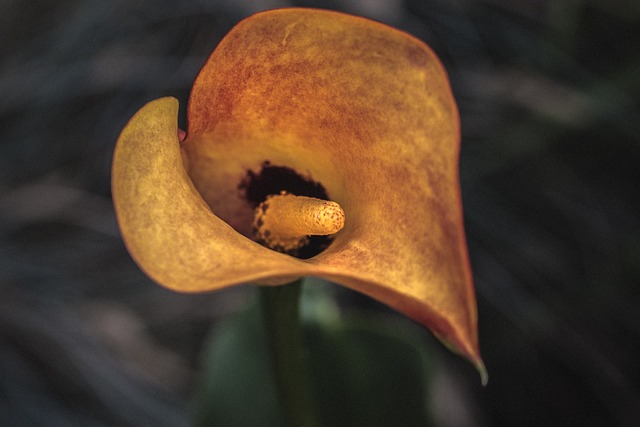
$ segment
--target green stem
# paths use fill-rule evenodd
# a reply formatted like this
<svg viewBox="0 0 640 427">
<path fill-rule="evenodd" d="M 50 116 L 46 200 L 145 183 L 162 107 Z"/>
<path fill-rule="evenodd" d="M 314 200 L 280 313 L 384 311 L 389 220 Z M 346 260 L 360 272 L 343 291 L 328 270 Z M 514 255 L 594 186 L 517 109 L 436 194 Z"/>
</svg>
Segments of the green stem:
<svg viewBox="0 0 640 427">
<path fill-rule="evenodd" d="M 261 306 L 268 339 L 276 385 L 281 409 L 286 426 L 295 427 L 313 427 L 317 425 L 315 401 L 311 387 L 308 362 L 306 357 L 302 325 L 300 319 L 299 307 L 300 295 L 302 289 L 301 280 L 282 286 L 263 286 L 259 287 Z"/>
</svg>

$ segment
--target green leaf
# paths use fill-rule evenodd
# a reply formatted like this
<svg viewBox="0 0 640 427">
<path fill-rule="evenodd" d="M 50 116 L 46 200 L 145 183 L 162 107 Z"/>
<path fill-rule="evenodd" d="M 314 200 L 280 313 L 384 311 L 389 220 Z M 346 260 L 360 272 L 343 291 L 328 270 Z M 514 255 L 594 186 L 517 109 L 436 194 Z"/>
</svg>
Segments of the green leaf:
<svg viewBox="0 0 640 427">
<path fill-rule="evenodd" d="M 276 393 L 260 312 L 257 308 L 257 304 L 253 304 L 249 309 L 239 313 L 223 323 L 216 330 L 205 357 L 201 388 L 196 398 L 192 425 L 200 427 L 218 426 L 224 427 L 277 426 L 282 425 L 278 408 Z"/>
<path fill-rule="evenodd" d="M 430 363 L 423 339 L 412 334 L 405 323 L 378 317 L 372 319 L 352 316 L 331 321 L 324 321 L 312 316 L 306 316 L 305 333 L 314 390 L 320 412 L 320 426 L 395 426 L 402 425 L 421 426 L 428 425 L 427 397 Z M 202 387 L 196 402 L 194 426 L 282 426 L 265 337 L 258 308 L 255 303 L 247 310 L 230 319 L 217 329 L 208 353 Z"/>
<path fill-rule="evenodd" d="M 428 426 L 427 401 L 428 364 L 426 354 L 418 343 L 407 340 L 407 335 L 403 336 L 402 329 L 394 331 L 398 334 L 393 336 L 386 323 L 380 319 L 369 321 L 350 319 L 334 327 L 318 324 L 308 325 L 307 332 L 311 354 L 312 371 L 323 425 L 332 426 L 400 426 Z"/>
</svg>

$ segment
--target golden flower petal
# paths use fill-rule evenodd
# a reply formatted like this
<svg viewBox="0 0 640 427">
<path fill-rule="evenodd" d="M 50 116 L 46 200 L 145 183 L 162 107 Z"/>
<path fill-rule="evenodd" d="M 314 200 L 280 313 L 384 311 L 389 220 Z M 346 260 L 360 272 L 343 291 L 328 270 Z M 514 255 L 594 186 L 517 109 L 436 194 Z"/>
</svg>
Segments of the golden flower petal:
<svg viewBox="0 0 640 427">
<path fill-rule="evenodd" d="M 267 249 L 241 235 L 214 214 L 193 186 L 184 169 L 179 145 L 177 124 L 178 102 L 173 98 L 162 98 L 149 103 L 136 113 L 123 130 L 117 142 L 113 160 L 112 181 L 112 194 L 119 225 L 128 250 L 139 265 L 150 277 L 161 284 L 177 291 L 188 292 L 215 290 L 235 284 L 269 279 L 276 283 L 286 283 L 303 274 L 306 265 L 298 260 Z"/>
<path fill-rule="evenodd" d="M 306 275 L 320 276 L 373 297 L 430 328 L 437 336 L 482 368 L 477 341 L 476 305 L 464 234 L 458 176 L 459 132 L 458 114 L 445 71 L 432 51 L 416 38 L 378 23 L 334 12 L 299 9 L 282 9 L 256 14 L 237 25 L 218 45 L 195 81 L 189 103 L 187 136 L 181 148 L 189 176 L 184 170 L 177 136 L 175 100 L 164 99 L 148 104 L 129 123 L 119 139 L 114 160 L 113 195 L 122 232 L 130 252 L 145 271 L 160 284 L 184 291 L 206 291 L 243 282 L 270 280 L 279 284 L 288 278 Z M 332 199 L 345 209 L 345 227 L 325 251 L 309 260 L 300 260 L 268 250 L 247 239 L 253 214 L 238 186 L 248 170 L 256 170 L 265 161 L 294 169 L 322 183 Z"/>
</svg>

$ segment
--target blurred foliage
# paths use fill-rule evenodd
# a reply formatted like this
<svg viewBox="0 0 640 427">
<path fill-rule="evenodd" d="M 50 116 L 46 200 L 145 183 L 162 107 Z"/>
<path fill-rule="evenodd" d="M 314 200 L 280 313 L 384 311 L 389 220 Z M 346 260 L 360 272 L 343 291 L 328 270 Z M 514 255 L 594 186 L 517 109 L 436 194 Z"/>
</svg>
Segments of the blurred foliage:
<svg viewBox="0 0 640 427">
<path fill-rule="evenodd" d="M 184 1 L 0 0 L 0 360 L 0 425 L 23 426 L 186 426 L 190 402 L 202 371 L 204 342 L 220 323 L 246 305 L 248 287 L 207 295 L 177 295 L 153 285 L 132 263 L 119 237 L 110 202 L 109 171 L 114 140 L 125 122 L 145 101 L 170 94 L 181 99 L 181 125 L 191 82 L 207 55 L 236 22 L 259 9 L 291 5 L 332 8 L 366 16 L 403 28 L 433 46 L 449 71 L 462 118 L 461 178 L 469 244 L 478 291 L 481 346 L 491 380 L 483 389 L 472 367 L 436 347 L 433 355 L 438 367 L 432 393 L 437 426 L 636 425 L 640 417 L 640 374 L 636 366 L 640 353 L 640 193 L 637 189 L 640 178 L 640 4 L 636 1 L 546 0 L 264 1 L 188 0 Z M 398 316 L 355 294 L 332 288 L 343 310 L 359 309 L 383 317 Z"/>
<path fill-rule="evenodd" d="M 353 315 L 338 318 L 316 310 L 304 321 L 308 363 L 312 367 L 310 375 L 318 406 L 320 425 L 338 427 L 365 426 L 431 426 L 429 421 L 428 392 L 431 375 L 427 344 L 412 330 L 389 320 L 361 318 Z M 262 322 L 259 304 L 255 303 L 222 323 L 208 344 L 206 364 L 196 402 L 193 421 L 195 426 L 282 426 L 282 416 L 277 405 L 277 389 L 271 369 L 265 328 Z M 316 290 L 307 290 L 304 305 L 327 305 L 327 297 Z M 319 288 L 318 282 L 304 285 Z"/>
</svg>

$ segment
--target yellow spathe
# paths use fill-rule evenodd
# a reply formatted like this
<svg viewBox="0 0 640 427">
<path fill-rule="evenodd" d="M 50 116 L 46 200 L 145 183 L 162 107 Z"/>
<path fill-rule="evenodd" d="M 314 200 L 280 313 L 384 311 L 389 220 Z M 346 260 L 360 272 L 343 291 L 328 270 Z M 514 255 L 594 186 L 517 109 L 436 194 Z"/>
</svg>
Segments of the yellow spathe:
<svg viewBox="0 0 640 427">
<path fill-rule="evenodd" d="M 477 339 L 476 304 L 464 233 L 458 176 L 459 116 L 445 71 L 434 53 L 418 39 L 379 23 L 334 12 L 302 9 L 281 9 L 257 14 L 241 22 L 221 41 L 195 80 L 189 103 L 187 136 L 181 143 L 178 138 L 176 99 L 164 98 L 148 103 L 131 119 L 118 139 L 113 162 L 113 198 L 123 237 L 132 257 L 149 276 L 167 288 L 185 292 L 205 292 L 243 283 L 283 284 L 301 276 L 318 276 L 373 297 L 431 329 L 439 337 L 482 369 Z M 295 170 L 323 184 L 330 198 L 344 209 L 345 225 L 325 251 L 305 261 L 273 251 L 250 240 L 253 210 L 238 187 L 249 170 L 257 170 L 265 161 Z"/>
</svg>

